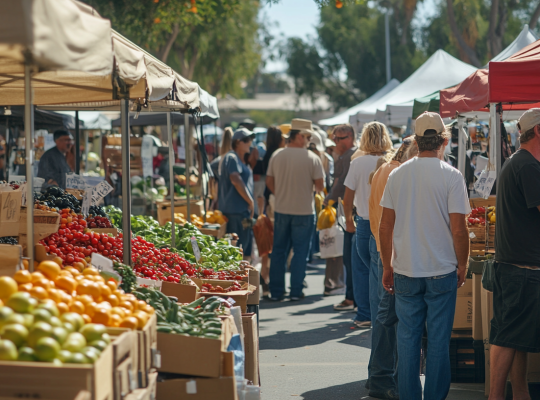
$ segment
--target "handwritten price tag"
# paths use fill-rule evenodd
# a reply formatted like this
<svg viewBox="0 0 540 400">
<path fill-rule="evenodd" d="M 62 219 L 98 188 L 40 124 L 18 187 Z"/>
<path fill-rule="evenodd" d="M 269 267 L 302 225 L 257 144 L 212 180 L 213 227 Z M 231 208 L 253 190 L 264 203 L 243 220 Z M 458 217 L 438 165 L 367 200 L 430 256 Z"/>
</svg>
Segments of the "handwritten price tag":
<svg viewBox="0 0 540 400">
<path fill-rule="evenodd" d="M 111 185 L 107 182 L 103 181 L 98 184 L 98 185 L 94 187 L 92 195 L 92 205 L 97 205 L 100 200 L 110 193 L 113 189 Z"/>
<path fill-rule="evenodd" d="M 76 174 L 66 174 L 66 188 L 74 189 L 78 189 L 82 190 L 86 189 L 86 181 L 80 176 Z"/>
<path fill-rule="evenodd" d="M 477 181 L 474 185 L 475 190 L 479 195 L 485 199 L 488 199 L 496 179 L 496 171 L 489 171 L 483 170 Z"/>
<path fill-rule="evenodd" d="M 81 210 L 82 214 L 86 216 L 89 214 L 89 210 L 92 200 L 93 187 L 89 186 L 86 186 L 86 190 L 83 199 Z"/>
<path fill-rule="evenodd" d="M 195 237 L 191 237 L 191 242 L 195 258 L 196 258 L 196 262 L 198 263 L 201 257 L 200 250 L 197 242 Z"/>
<path fill-rule="evenodd" d="M 114 269 L 113 268 L 113 261 L 101 255 L 96 253 L 92 253 L 91 258 L 91 264 L 101 272 L 102 271 L 116 273 Z"/>
</svg>

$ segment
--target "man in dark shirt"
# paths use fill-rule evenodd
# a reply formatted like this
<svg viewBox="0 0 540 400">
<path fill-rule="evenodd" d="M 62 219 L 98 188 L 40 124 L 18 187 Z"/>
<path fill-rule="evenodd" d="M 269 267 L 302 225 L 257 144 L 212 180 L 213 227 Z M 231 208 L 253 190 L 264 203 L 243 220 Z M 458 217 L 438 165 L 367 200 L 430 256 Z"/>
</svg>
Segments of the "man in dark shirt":
<svg viewBox="0 0 540 400">
<path fill-rule="evenodd" d="M 38 177 L 45 179 L 43 186 L 44 189 L 50 186 L 58 186 L 65 190 L 66 186 L 66 173 L 72 172 L 71 167 L 67 164 L 66 156 L 73 145 L 73 137 L 68 131 L 62 130 L 58 130 L 54 132 L 54 139 L 56 146 L 46 151 L 42 156 L 39 162 Z"/>
<path fill-rule="evenodd" d="M 337 206 L 338 198 L 344 199 L 345 190 L 344 182 L 349 170 L 352 155 L 357 150 L 355 132 L 353 128 L 350 124 L 343 124 L 335 127 L 333 131 L 333 139 L 336 145 L 334 152 L 334 179 L 332 187 L 324 202 L 326 206 L 329 200 L 333 200 Z M 340 291 L 328 286 L 331 281 L 343 282 L 343 266 L 345 266 L 346 273 L 345 282 L 345 299 L 340 303 L 334 306 L 335 310 L 340 311 L 352 311 L 354 308 L 354 301 L 351 262 L 352 239 L 354 235 L 348 232 L 344 232 L 344 243 L 343 256 L 335 259 L 327 260 L 325 286 L 325 294 L 332 294 Z"/>
<path fill-rule="evenodd" d="M 493 289 L 493 316 L 489 341 L 491 345 L 491 372 L 490 399 L 504 399 L 506 383 L 509 374 L 511 379 L 514 398 L 529 399 L 527 379 L 527 353 L 531 352 L 536 353 L 540 352 L 540 323 L 537 316 L 540 311 L 540 108 L 533 108 L 524 113 L 519 120 L 521 149 L 505 162 L 500 174 L 499 179 L 496 207 L 495 263 L 494 267 L 495 275 Z"/>
</svg>

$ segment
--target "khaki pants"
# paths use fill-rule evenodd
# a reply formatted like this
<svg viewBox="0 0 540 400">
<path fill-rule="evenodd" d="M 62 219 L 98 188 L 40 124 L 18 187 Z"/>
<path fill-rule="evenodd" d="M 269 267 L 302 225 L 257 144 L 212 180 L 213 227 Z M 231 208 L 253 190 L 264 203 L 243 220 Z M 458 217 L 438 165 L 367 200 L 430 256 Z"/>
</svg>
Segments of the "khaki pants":
<svg viewBox="0 0 540 400">
<path fill-rule="evenodd" d="M 332 258 L 326 259 L 325 281 L 324 282 L 326 292 L 331 290 L 345 287 L 344 278 L 343 257 Z"/>
</svg>

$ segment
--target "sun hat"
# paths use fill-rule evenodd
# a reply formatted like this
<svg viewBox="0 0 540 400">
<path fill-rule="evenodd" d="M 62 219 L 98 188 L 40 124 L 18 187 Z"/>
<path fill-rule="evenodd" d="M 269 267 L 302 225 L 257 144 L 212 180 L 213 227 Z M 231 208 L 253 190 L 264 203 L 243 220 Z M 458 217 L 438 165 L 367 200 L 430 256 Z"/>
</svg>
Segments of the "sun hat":
<svg viewBox="0 0 540 400">
<path fill-rule="evenodd" d="M 316 131 L 315 130 L 311 136 L 311 138 L 309 144 L 313 144 L 318 151 L 323 152 L 324 152 L 326 148 L 325 147 L 322 140 L 320 135 L 319 132 Z"/>
<path fill-rule="evenodd" d="M 445 126 L 443 121 L 441 117 L 438 113 L 430 112 L 426 111 L 417 118 L 415 124 L 415 135 L 421 137 L 425 137 L 434 136 L 441 133 L 445 131 Z M 428 130 L 433 130 L 436 132 L 427 135 L 424 133 Z"/>
<path fill-rule="evenodd" d="M 310 120 L 300 119 L 293 119 L 291 122 L 291 130 L 296 130 L 300 131 L 300 134 L 307 135 L 314 135 L 314 131 L 312 127 L 312 123 Z"/>
</svg>

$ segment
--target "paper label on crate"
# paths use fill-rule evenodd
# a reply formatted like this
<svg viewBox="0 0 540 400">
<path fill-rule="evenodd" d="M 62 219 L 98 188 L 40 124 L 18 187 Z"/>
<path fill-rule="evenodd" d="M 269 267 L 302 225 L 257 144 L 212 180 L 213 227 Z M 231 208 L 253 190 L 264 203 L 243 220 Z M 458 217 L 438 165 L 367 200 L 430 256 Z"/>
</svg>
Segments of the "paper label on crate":
<svg viewBox="0 0 540 400">
<path fill-rule="evenodd" d="M 191 380 L 186 383 L 186 394 L 197 394 L 197 387 L 196 382 L 195 380 Z"/>
<path fill-rule="evenodd" d="M 26 207 L 27 203 L 27 196 L 26 183 L 24 183 L 19 186 L 19 190 L 21 191 L 21 205 L 22 207 Z"/>
<path fill-rule="evenodd" d="M 96 253 L 92 253 L 91 258 L 91 264 L 100 271 L 111 272 L 116 274 L 116 272 L 113 268 L 113 261 L 101 255 Z"/>
<path fill-rule="evenodd" d="M 145 135 L 142 140 L 141 150 L 141 154 L 143 174 L 144 177 L 153 176 L 153 155 L 152 153 L 154 140 L 148 135 Z"/>
<path fill-rule="evenodd" d="M 475 236 L 474 232 L 470 232 L 470 233 L 469 235 L 470 239 L 475 239 L 476 238 L 476 234 Z"/>
<path fill-rule="evenodd" d="M 17 191 L 17 192 L 12 191 L 10 192 L 2 192 L 2 198 L 0 214 L 0 219 L 4 222 L 18 222 L 20 218 L 21 198 L 21 193 Z"/>
<path fill-rule="evenodd" d="M 155 287 L 161 290 L 162 285 L 162 281 L 158 281 L 144 278 L 137 277 L 136 281 L 137 281 L 138 286 L 144 286 Z"/>
<path fill-rule="evenodd" d="M 228 296 L 227 301 L 231 306 L 235 304 L 236 302 L 233 298 L 229 297 Z"/>
<path fill-rule="evenodd" d="M 156 349 L 152 349 L 153 363 L 153 367 L 157 368 L 161 368 L 161 355 L 160 351 Z"/>
<path fill-rule="evenodd" d="M 72 174 L 66 174 L 66 188 L 70 189 L 74 189 L 85 190 L 87 185 L 86 181 L 82 177 L 77 174 L 70 173 Z"/>
<path fill-rule="evenodd" d="M 482 197 L 485 199 L 488 199 L 496 179 L 496 171 L 488 171 L 484 170 L 480 175 L 477 181 L 475 182 L 474 187 L 475 191 Z"/>
<path fill-rule="evenodd" d="M 88 216 L 89 212 L 89 210 L 92 200 L 93 187 L 87 185 L 85 189 L 85 195 L 84 195 L 81 209 L 81 213 L 86 216 Z"/>
<path fill-rule="evenodd" d="M 103 181 L 94 187 L 92 194 L 92 205 L 97 205 L 100 200 L 110 193 L 113 189 L 111 185 L 107 182 Z"/>
<path fill-rule="evenodd" d="M 196 259 L 197 264 L 198 263 L 201 257 L 200 250 L 197 242 L 195 237 L 191 237 L 191 242 L 193 250 L 194 255 Z"/>
<path fill-rule="evenodd" d="M 137 389 L 138 387 L 136 379 L 132 369 L 129 369 L 128 372 L 128 377 L 130 389 L 131 392 Z"/>
</svg>

